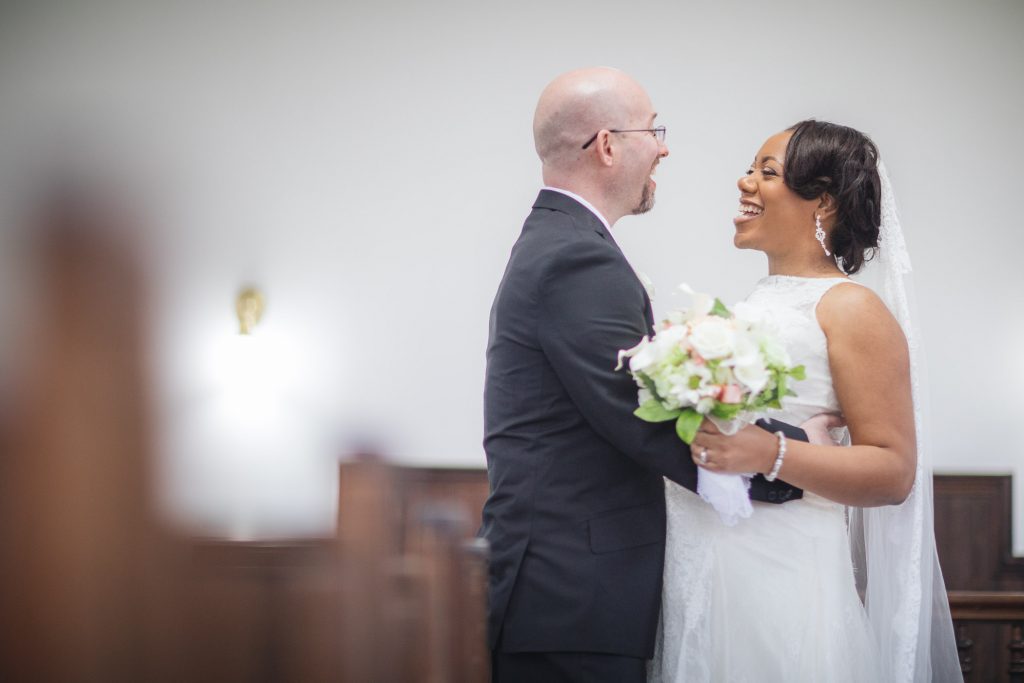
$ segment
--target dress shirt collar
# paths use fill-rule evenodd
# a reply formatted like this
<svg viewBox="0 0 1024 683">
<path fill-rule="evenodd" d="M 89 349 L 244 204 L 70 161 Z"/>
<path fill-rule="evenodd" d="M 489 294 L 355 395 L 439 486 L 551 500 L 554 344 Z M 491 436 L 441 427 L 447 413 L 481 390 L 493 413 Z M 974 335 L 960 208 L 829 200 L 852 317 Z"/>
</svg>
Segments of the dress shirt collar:
<svg viewBox="0 0 1024 683">
<path fill-rule="evenodd" d="M 554 192 L 560 193 L 573 199 L 582 205 L 595 215 L 601 222 L 610 235 L 610 225 L 606 219 L 592 204 L 582 197 L 570 191 L 555 187 L 549 186 L 545 186 L 543 189 Z"/>
</svg>

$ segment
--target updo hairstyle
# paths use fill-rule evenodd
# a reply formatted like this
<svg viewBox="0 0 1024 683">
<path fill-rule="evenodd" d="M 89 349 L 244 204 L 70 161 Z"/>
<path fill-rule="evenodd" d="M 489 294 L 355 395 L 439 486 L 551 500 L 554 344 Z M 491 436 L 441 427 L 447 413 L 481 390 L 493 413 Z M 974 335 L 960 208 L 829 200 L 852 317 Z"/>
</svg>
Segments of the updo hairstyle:
<svg viewBox="0 0 1024 683">
<path fill-rule="evenodd" d="M 804 120 L 787 129 L 793 133 L 786 150 L 784 164 L 784 182 L 791 190 L 804 199 L 813 199 L 824 193 L 831 195 L 838 206 L 830 236 L 831 249 L 843 271 L 848 274 L 856 273 L 877 251 L 880 225 L 881 184 L 877 166 L 879 153 L 871 139 L 855 129 L 823 121 Z"/>
</svg>

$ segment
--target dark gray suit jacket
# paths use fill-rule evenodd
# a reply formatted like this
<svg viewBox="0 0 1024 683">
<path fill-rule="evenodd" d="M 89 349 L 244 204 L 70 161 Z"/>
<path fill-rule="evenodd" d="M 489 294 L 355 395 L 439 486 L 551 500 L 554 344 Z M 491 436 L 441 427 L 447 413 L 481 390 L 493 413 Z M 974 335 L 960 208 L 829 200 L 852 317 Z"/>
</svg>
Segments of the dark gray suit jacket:
<svg viewBox="0 0 1024 683">
<path fill-rule="evenodd" d="M 568 196 L 544 189 L 539 196 L 514 247 L 491 311 L 485 390 L 485 447 L 490 485 L 481 532 L 491 545 L 489 624 L 491 646 L 507 652 L 546 651 L 582 651 L 652 657 L 660 606 L 666 523 L 662 475 L 694 491 L 697 477 L 687 446 L 677 438 L 672 423 L 649 424 L 634 416 L 638 389 L 626 370 L 614 371 L 617 350 L 634 346 L 654 325 L 648 295 L 604 225 L 590 210 Z M 753 499 L 781 502 L 801 496 L 798 488 L 756 477 L 751 492 Z M 787 433 L 801 439 L 800 429 Z"/>
</svg>

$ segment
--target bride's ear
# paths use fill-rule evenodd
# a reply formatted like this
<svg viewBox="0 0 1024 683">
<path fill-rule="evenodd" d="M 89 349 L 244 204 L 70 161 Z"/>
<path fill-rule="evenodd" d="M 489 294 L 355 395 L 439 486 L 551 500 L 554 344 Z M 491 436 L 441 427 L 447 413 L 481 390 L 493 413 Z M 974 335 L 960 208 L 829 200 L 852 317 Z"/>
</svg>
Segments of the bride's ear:
<svg viewBox="0 0 1024 683">
<path fill-rule="evenodd" d="M 829 193 L 825 193 L 821 195 L 815 214 L 821 218 L 822 222 L 826 222 L 831 225 L 834 219 L 838 209 L 838 204 L 834 197 Z"/>
</svg>

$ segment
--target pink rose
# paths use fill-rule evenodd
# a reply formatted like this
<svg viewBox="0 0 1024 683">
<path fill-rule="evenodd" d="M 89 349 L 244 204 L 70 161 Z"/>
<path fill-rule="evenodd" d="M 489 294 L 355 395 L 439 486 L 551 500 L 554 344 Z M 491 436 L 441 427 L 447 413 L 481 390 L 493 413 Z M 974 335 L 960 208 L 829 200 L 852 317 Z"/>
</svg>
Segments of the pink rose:
<svg viewBox="0 0 1024 683">
<path fill-rule="evenodd" d="M 719 399 L 722 403 L 733 404 L 741 403 L 742 399 L 742 392 L 740 386 L 733 384 L 723 386 Z"/>
</svg>

